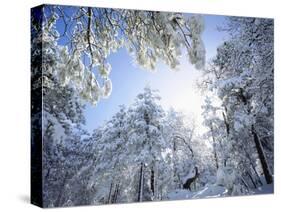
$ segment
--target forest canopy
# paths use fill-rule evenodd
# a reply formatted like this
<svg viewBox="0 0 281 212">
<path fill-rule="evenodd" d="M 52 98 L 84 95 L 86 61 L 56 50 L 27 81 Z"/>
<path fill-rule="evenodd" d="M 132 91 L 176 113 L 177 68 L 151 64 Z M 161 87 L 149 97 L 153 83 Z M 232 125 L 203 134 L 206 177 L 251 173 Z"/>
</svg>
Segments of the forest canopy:
<svg viewBox="0 0 281 212">
<path fill-rule="evenodd" d="M 201 38 L 201 34 L 204 28 L 203 18 L 199 15 L 188 17 L 181 13 L 175 13 L 151 11 L 126 10 L 121 9 L 49 6 L 43 7 L 43 22 L 42 31 L 43 49 L 52 49 L 53 53 L 57 58 L 51 68 L 52 75 L 55 75 L 62 85 L 70 85 L 74 87 L 85 100 L 90 102 L 94 105 L 98 102 L 100 98 L 106 98 L 111 94 L 112 84 L 110 78 L 111 66 L 107 59 L 111 54 L 117 52 L 121 48 L 126 48 L 132 57 L 135 63 L 148 70 L 154 70 L 157 62 L 160 60 L 167 64 L 171 69 L 175 69 L 180 65 L 179 57 L 186 51 L 186 58 L 199 69 L 203 67 L 205 63 L 205 49 Z M 36 19 L 33 19 L 33 25 L 36 26 Z M 58 44 L 63 41 L 63 45 Z"/>
</svg>

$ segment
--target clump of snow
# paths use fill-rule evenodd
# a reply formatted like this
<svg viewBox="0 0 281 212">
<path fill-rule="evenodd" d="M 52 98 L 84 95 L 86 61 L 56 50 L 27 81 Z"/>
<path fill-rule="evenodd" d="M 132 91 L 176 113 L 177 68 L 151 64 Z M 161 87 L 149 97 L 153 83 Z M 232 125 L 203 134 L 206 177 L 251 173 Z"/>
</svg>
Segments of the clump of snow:
<svg viewBox="0 0 281 212">
<path fill-rule="evenodd" d="M 110 95 L 112 91 L 112 83 L 110 79 L 108 79 L 104 82 L 103 93 L 103 98 L 108 98 Z"/>
<path fill-rule="evenodd" d="M 44 111 L 43 114 L 43 134 L 45 134 L 46 133 L 50 123 L 51 127 L 52 131 L 53 129 L 52 136 L 53 140 L 58 144 L 62 141 L 66 139 L 66 135 L 65 130 L 61 123 L 59 123 L 59 122 L 56 117 L 55 117 L 50 113 L 46 111 Z"/>
</svg>

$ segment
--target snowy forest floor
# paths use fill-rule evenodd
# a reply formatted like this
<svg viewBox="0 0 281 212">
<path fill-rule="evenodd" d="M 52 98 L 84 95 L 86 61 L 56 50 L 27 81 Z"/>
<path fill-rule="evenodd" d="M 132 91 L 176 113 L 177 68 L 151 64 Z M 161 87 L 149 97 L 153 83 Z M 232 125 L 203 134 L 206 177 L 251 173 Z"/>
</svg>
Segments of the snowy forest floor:
<svg viewBox="0 0 281 212">
<path fill-rule="evenodd" d="M 225 187 L 217 185 L 206 185 L 204 188 L 198 191 L 194 192 L 184 189 L 178 189 L 168 194 L 168 199 L 170 200 L 174 200 L 193 199 L 210 198 L 221 197 L 225 197 L 229 196 L 228 191 Z M 273 184 L 269 184 L 260 187 L 256 189 L 250 191 L 248 195 L 261 194 L 273 194 L 274 191 Z"/>
</svg>

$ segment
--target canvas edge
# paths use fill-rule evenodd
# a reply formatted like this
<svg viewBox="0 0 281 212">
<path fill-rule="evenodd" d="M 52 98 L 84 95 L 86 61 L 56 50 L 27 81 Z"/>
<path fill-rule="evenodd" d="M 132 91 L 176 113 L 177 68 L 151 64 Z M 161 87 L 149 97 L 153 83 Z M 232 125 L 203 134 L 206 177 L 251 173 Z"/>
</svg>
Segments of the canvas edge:
<svg viewBox="0 0 281 212">
<path fill-rule="evenodd" d="M 41 43 L 39 48 L 39 56 L 34 56 L 31 51 L 31 99 L 31 109 L 30 107 L 31 115 L 31 139 L 30 143 L 31 153 L 31 161 L 30 192 L 30 203 L 37 206 L 44 208 L 43 198 L 43 194 L 42 159 L 42 104 L 43 100 L 42 93 L 42 38 Z M 31 46 L 35 36 L 42 32 L 42 9 L 45 5 L 39 5 L 30 9 L 31 20 L 30 21 L 30 39 Z M 34 31 L 33 18 L 37 18 L 38 24 L 38 29 Z M 35 66 L 36 67 L 36 71 L 40 73 L 35 73 Z"/>
</svg>

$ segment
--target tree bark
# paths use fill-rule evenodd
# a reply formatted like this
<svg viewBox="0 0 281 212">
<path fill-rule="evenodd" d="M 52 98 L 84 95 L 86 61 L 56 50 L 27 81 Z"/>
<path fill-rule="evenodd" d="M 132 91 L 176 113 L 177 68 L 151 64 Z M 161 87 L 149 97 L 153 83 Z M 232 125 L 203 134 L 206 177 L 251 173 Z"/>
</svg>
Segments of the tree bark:
<svg viewBox="0 0 281 212">
<path fill-rule="evenodd" d="M 255 189 L 256 188 L 257 188 L 256 184 L 253 179 L 250 173 L 248 171 L 247 174 L 249 177 Z"/>
<path fill-rule="evenodd" d="M 215 164 L 217 171 L 219 169 L 218 160 L 218 158 L 217 153 L 215 148 L 214 151 Z"/>
<path fill-rule="evenodd" d="M 222 112 L 223 117 L 225 126 L 226 128 L 227 137 L 229 137 L 230 131 L 230 127 L 229 122 L 227 116 L 227 109 L 225 106 L 224 110 L 225 108 L 225 112 Z M 225 167 L 226 167 L 227 161 L 227 157 L 225 155 L 223 156 L 224 158 L 223 157 L 224 163 L 223 162 L 224 166 Z"/>
<path fill-rule="evenodd" d="M 119 183 L 117 183 L 114 191 L 112 203 L 116 203 L 117 202 L 117 198 L 119 193 L 119 187 L 120 187 Z"/>
<path fill-rule="evenodd" d="M 249 187 L 245 180 L 244 181 L 243 177 L 241 177 L 241 181 L 248 190 L 249 188 Z"/>
<path fill-rule="evenodd" d="M 223 111 L 222 113 L 224 121 L 225 126 L 226 128 L 226 132 L 228 136 L 230 132 L 230 129 L 229 122 L 228 122 L 226 114 L 227 114 L 227 110 L 225 106 L 225 114 Z"/>
<path fill-rule="evenodd" d="M 151 188 L 152 194 L 154 197 L 155 191 L 155 179 L 153 167 L 151 169 L 151 179 L 150 184 L 151 182 Z"/>
<path fill-rule="evenodd" d="M 143 163 L 141 163 L 140 171 L 139 186 L 138 198 L 138 202 L 142 202 L 143 196 Z"/>
<path fill-rule="evenodd" d="M 55 205 L 57 207 L 61 206 L 62 198 L 65 191 L 65 185 L 68 178 L 68 173 L 66 173 L 63 180 L 62 185 L 62 189 L 60 191 L 57 199 Z"/>
<path fill-rule="evenodd" d="M 111 202 L 111 198 L 112 194 L 113 183 L 111 183 L 108 197 L 108 204 L 112 203 Z"/>
<path fill-rule="evenodd" d="M 217 153 L 216 148 L 215 138 L 213 133 L 213 129 L 212 122 L 210 127 L 213 143 L 214 155 L 215 161 L 215 165 L 218 171 L 219 166 Z"/>
<path fill-rule="evenodd" d="M 262 186 L 263 184 L 261 180 L 259 175 L 258 174 L 254 164 L 252 161 L 252 160 L 249 154 L 246 150 L 247 149 L 243 148 L 247 158 L 248 158 L 248 159 L 255 174 L 257 178 L 257 182 Z"/>
<path fill-rule="evenodd" d="M 251 130 L 253 137 L 255 145 L 257 150 L 258 156 L 262 166 L 263 171 L 267 184 L 271 184 L 273 181 L 273 179 L 268 166 L 265 155 L 263 149 L 261 145 L 261 143 L 255 129 L 254 125 L 252 125 L 252 129 Z"/>
</svg>

